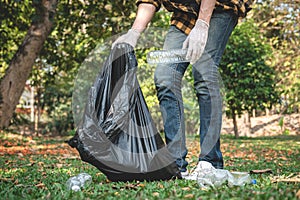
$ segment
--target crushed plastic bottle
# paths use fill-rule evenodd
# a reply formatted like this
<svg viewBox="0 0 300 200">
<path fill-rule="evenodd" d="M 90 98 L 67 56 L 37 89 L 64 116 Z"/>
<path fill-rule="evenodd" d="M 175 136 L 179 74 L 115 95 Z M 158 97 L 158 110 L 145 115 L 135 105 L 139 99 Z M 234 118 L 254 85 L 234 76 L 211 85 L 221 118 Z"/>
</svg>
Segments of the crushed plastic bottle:
<svg viewBox="0 0 300 200">
<path fill-rule="evenodd" d="M 243 185 L 248 184 L 252 183 L 252 180 L 250 176 L 247 172 L 229 172 L 228 175 L 228 184 L 230 187 L 235 186 L 245 186 Z"/>
<path fill-rule="evenodd" d="M 196 179 L 200 187 L 204 188 L 209 187 L 218 187 L 225 183 L 227 179 L 228 175 L 228 171 L 226 170 L 217 169 L 213 170 L 209 169 L 208 171 L 207 169 L 200 172 L 199 173 Z"/>
<path fill-rule="evenodd" d="M 251 178 L 248 172 L 231 172 L 227 170 L 221 169 L 217 169 L 212 166 L 211 163 L 204 161 L 199 161 L 198 165 L 197 166 L 194 171 L 190 174 L 190 176 L 185 178 L 185 179 L 190 180 L 196 180 L 198 184 L 201 188 L 218 187 L 226 183 L 226 181 L 229 187 L 238 186 L 243 186 L 246 184 L 256 184 L 256 180 Z"/>
<path fill-rule="evenodd" d="M 85 173 L 81 173 L 76 176 L 74 176 L 68 179 L 67 183 L 66 181 L 66 187 L 69 189 L 67 190 L 77 191 L 75 192 L 82 190 L 80 189 L 87 186 L 92 182 L 92 178 L 89 174 Z"/>
<path fill-rule="evenodd" d="M 76 176 L 74 177 L 69 178 L 66 184 L 66 185 L 68 189 L 69 190 L 78 191 L 82 189 L 80 189 L 81 183 Z"/>
<path fill-rule="evenodd" d="M 187 49 L 173 49 L 169 50 L 160 50 L 152 51 L 147 54 L 147 61 L 149 64 L 168 63 L 175 63 L 188 62 L 190 61 L 186 59 Z"/>
</svg>

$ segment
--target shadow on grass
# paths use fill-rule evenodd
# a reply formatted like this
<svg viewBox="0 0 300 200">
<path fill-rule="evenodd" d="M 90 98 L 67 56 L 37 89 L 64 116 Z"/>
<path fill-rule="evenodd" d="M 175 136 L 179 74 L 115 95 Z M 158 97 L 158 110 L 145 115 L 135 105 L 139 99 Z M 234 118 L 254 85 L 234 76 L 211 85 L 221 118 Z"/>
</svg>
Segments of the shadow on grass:
<svg viewBox="0 0 300 200">
<path fill-rule="evenodd" d="M 221 139 L 240 141 L 247 140 L 251 141 L 260 140 L 272 140 L 285 141 L 289 141 L 293 140 L 296 141 L 300 141 L 300 135 L 285 135 L 267 136 L 249 137 L 245 136 L 241 136 L 237 138 L 234 137 L 236 136 L 229 134 L 221 134 Z M 186 137 L 190 139 L 199 139 L 200 137 L 200 135 L 199 134 L 196 134 L 192 135 L 187 135 Z"/>
<path fill-rule="evenodd" d="M 254 140 L 252 141 L 259 140 L 274 140 L 285 141 L 289 141 L 293 140 L 296 141 L 300 141 L 300 135 L 282 135 L 270 136 L 266 136 L 252 137 L 240 136 L 239 138 L 235 138 L 235 136 L 233 135 L 223 135 L 220 137 L 225 139 L 242 140 Z"/>
</svg>

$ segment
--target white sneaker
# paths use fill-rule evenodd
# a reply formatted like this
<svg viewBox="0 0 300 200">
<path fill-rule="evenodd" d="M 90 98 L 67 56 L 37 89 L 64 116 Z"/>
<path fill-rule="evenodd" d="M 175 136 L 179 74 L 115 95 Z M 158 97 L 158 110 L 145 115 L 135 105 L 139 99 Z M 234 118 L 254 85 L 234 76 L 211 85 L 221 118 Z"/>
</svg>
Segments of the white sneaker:
<svg viewBox="0 0 300 200">
<path fill-rule="evenodd" d="M 183 179 L 186 179 L 189 175 L 189 173 L 187 169 L 185 172 L 181 172 L 181 175 Z"/>
</svg>

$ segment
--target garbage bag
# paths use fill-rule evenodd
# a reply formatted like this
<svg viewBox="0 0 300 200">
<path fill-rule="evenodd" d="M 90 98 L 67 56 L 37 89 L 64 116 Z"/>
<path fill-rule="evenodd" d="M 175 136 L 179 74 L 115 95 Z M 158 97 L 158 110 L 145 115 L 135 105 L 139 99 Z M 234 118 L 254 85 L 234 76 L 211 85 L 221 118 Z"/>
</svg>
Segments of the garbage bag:
<svg viewBox="0 0 300 200">
<path fill-rule="evenodd" d="M 181 178 L 179 170 L 154 124 L 146 103 L 136 75 L 137 67 L 138 66 L 133 47 L 127 44 L 123 43 L 115 46 L 111 51 L 101 71 L 89 91 L 87 102 L 82 119 L 77 128 L 75 136 L 68 141 L 70 146 L 77 149 L 82 160 L 93 165 L 105 174 L 110 181 L 122 181 L 145 180 L 149 181 L 158 180 L 166 180 L 174 178 Z"/>
</svg>

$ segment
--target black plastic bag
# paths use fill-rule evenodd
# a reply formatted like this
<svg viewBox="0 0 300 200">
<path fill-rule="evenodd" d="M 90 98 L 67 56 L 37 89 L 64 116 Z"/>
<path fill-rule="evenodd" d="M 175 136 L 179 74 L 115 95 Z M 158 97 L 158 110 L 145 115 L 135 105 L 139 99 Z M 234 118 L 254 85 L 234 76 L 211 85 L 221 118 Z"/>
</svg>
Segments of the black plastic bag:
<svg viewBox="0 0 300 200">
<path fill-rule="evenodd" d="M 90 90 L 85 110 L 83 117 L 74 137 L 68 141 L 69 145 L 79 151 L 82 160 L 95 166 L 106 175 L 109 180 L 114 181 L 120 181 L 145 180 L 149 181 L 156 180 L 165 180 L 175 178 L 181 178 L 180 172 L 166 147 L 153 122 L 144 98 L 136 76 L 137 64 L 133 48 L 127 44 L 119 44 L 114 47 L 105 63 L 103 68 Z"/>
</svg>

